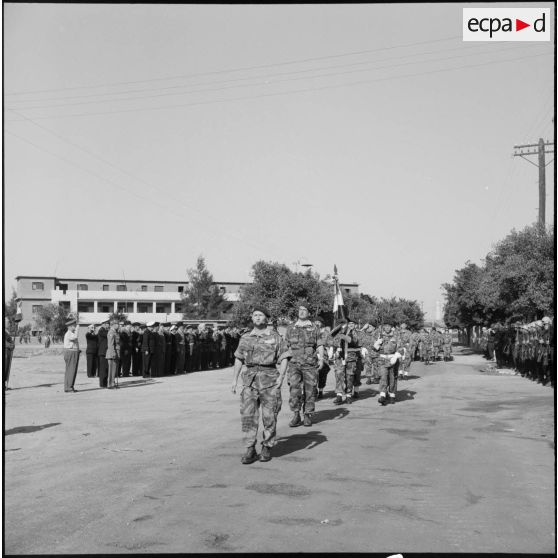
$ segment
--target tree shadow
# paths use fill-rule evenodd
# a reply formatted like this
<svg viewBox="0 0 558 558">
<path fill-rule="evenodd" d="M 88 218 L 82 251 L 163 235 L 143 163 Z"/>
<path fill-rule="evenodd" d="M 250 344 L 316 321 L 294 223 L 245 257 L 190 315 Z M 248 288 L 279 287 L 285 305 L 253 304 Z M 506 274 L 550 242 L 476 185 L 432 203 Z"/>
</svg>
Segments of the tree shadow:
<svg viewBox="0 0 558 558">
<path fill-rule="evenodd" d="M 5 436 L 22 433 L 30 433 L 38 431 L 47 428 L 62 424 L 59 422 L 55 423 L 50 423 L 42 425 L 38 425 L 24 426 L 16 427 L 5 431 Z"/>
<path fill-rule="evenodd" d="M 312 415 L 312 421 L 314 424 L 330 420 L 337 420 L 345 417 L 349 413 L 348 409 L 339 406 L 331 409 L 326 409 L 315 411 Z"/>
<path fill-rule="evenodd" d="M 278 439 L 276 444 L 273 449 L 273 457 L 279 457 L 302 450 L 308 450 L 313 448 L 322 443 L 327 441 L 327 437 L 318 431 L 311 431 L 300 434 L 295 434 L 288 437 Z"/>
<path fill-rule="evenodd" d="M 116 386 L 115 384 L 115 389 L 131 388 L 135 387 L 139 387 L 161 383 L 160 381 L 156 381 L 147 379 L 138 380 L 127 382 L 121 382 Z M 78 393 L 83 392 L 103 390 L 109 388 L 97 386 L 99 387 L 87 388 L 80 388 L 78 391 L 77 389 Z"/>
</svg>

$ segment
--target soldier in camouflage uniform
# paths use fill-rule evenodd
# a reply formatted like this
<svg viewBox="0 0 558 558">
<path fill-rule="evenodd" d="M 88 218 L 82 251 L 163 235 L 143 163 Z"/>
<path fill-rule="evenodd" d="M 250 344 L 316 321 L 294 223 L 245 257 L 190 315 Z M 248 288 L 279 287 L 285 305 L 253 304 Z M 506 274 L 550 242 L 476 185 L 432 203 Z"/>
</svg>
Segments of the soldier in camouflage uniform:
<svg viewBox="0 0 558 558">
<path fill-rule="evenodd" d="M 380 367 L 380 395 L 378 402 L 382 405 L 389 403 L 395 403 L 397 388 L 397 377 L 399 361 L 401 355 L 398 351 L 398 338 L 390 324 L 384 324 L 380 337 L 374 345 L 373 358 L 378 359 Z"/>
<path fill-rule="evenodd" d="M 366 384 L 370 385 L 372 383 L 373 369 L 373 362 L 371 358 L 371 353 L 375 339 L 375 328 L 370 324 L 366 323 L 357 333 L 360 345 L 366 349 L 365 355 L 363 361 L 364 374 L 366 378 Z"/>
<path fill-rule="evenodd" d="M 453 339 L 451 334 L 448 328 L 446 328 L 442 338 L 443 355 L 444 361 L 451 361 L 451 352 Z"/>
<path fill-rule="evenodd" d="M 404 321 L 400 326 L 398 334 L 398 350 L 403 356 L 401 370 L 398 376 L 402 379 L 407 379 L 412 359 L 411 349 L 412 341 L 412 333 L 407 329 L 407 325 Z"/>
<path fill-rule="evenodd" d="M 309 318 L 309 309 L 302 304 L 298 310 L 298 320 L 292 325 L 288 327 L 285 336 L 285 341 L 292 354 L 288 370 L 288 383 L 290 387 L 290 394 L 289 403 L 293 416 L 288 426 L 296 427 L 304 423 L 305 426 L 312 426 L 311 416 L 315 408 L 316 387 L 318 379 L 318 369 L 322 369 L 324 365 L 324 340 L 320 328 L 316 327 Z M 300 415 L 301 409 L 304 415 L 303 421 Z"/>
<path fill-rule="evenodd" d="M 242 336 L 235 352 L 235 360 L 232 387 L 232 393 L 236 393 L 238 379 L 244 364 L 246 367 L 242 373 L 241 411 L 241 423 L 246 451 L 241 460 L 244 465 L 259 460 L 265 462 L 271 460 L 271 449 L 275 444 L 277 416 L 281 407 L 281 388 L 290 358 L 292 354 L 285 342 L 278 333 L 268 328 L 266 323 L 269 313 L 264 307 L 256 307 L 252 313 L 253 329 Z M 255 448 L 259 423 L 259 411 L 260 405 L 262 410 L 263 436 L 261 455 L 257 454 Z"/>
<path fill-rule="evenodd" d="M 340 406 L 344 401 L 348 404 L 351 404 L 353 398 L 358 398 L 359 394 L 360 378 L 360 373 L 359 368 L 362 362 L 361 353 L 362 348 L 360 345 L 355 327 L 356 323 L 351 320 L 340 320 L 342 327 L 337 327 L 332 331 L 334 351 L 334 366 L 336 381 L 336 398 L 333 403 Z"/>
<path fill-rule="evenodd" d="M 430 332 L 428 328 L 424 328 L 421 334 L 420 339 L 421 358 L 426 365 L 430 364 L 430 360 L 432 355 L 432 340 Z"/>
<path fill-rule="evenodd" d="M 323 397 L 323 391 L 327 382 L 327 375 L 330 370 L 328 354 L 329 347 L 331 346 L 331 339 L 330 332 L 331 328 L 327 327 L 323 318 L 317 317 L 314 322 L 315 326 L 320 329 L 320 333 L 323 343 L 323 365 L 318 371 L 318 378 L 316 398 L 321 400 Z"/>
</svg>

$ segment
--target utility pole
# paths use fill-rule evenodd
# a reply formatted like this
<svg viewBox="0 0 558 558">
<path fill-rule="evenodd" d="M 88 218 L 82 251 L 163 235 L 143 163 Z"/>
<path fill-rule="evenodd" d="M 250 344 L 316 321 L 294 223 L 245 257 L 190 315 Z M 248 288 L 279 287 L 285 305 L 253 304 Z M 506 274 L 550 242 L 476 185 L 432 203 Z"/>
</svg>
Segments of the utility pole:
<svg viewBox="0 0 558 558">
<path fill-rule="evenodd" d="M 539 227 L 544 228 L 545 224 L 546 187 L 545 180 L 545 167 L 553 161 L 553 159 L 545 164 L 545 153 L 554 153 L 554 142 L 545 141 L 540 137 L 538 144 L 520 145 L 513 147 L 516 151 L 513 156 L 518 156 L 523 158 L 530 163 L 538 167 L 539 173 L 539 202 L 538 221 Z M 538 155 L 538 163 L 535 163 L 526 157 L 530 155 Z"/>
</svg>

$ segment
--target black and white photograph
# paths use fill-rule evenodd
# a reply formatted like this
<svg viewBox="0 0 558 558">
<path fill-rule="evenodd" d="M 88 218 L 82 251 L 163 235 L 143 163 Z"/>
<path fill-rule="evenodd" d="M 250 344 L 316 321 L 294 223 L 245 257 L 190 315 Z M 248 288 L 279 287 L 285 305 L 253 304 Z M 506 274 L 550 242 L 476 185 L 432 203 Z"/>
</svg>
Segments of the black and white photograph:
<svg viewBox="0 0 558 558">
<path fill-rule="evenodd" d="M 278 554 L 282 553 L 363 554 L 388 558 L 436 554 L 556 555 L 556 161 L 556 2 L 280 3 L 2 3 L 3 57 L 3 554 L 11 555 Z"/>
</svg>

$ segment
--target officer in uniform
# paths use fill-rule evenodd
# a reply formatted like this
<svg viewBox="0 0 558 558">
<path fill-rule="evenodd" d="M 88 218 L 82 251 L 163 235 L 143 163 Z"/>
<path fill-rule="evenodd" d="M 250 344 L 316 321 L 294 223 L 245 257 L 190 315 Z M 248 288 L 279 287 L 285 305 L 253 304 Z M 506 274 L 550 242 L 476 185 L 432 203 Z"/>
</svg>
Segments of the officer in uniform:
<svg viewBox="0 0 558 558">
<path fill-rule="evenodd" d="M 86 339 L 86 353 L 87 373 L 87 377 L 92 378 L 97 375 L 98 359 L 98 336 L 95 332 L 95 325 L 93 324 L 88 325 L 88 330 L 85 335 Z"/>
<path fill-rule="evenodd" d="M 285 341 L 292 354 L 288 370 L 288 383 L 290 387 L 289 405 L 293 416 L 288 426 L 296 427 L 304 423 L 305 426 L 312 426 L 311 416 L 315 408 L 315 392 L 317 384 L 318 369 L 324 368 L 324 351 L 323 347 L 324 341 L 319 328 L 315 326 L 309 318 L 309 310 L 307 306 L 300 305 L 298 311 L 298 320 L 292 325 L 288 327 L 285 336 Z M 303 421 L 300 414 L 301 409 L 304 415 Z"/>
<path fill-rule="evenodd" d="M 145 378 L 156 375 L 153 373 L 155 366 L 154 357 L 155 353 L 156 335 L 155 328 L 158 327 L 158 323 L 154 321 L 147 323 L 145 331 L 143 332 L 141 349 L 142 353 L 142 376 Z"/>
<path fill-rule="evenodd" d="M 247 465 L 258 460 L 265 462 L 271 460 L 271 449 L 275 442 L 277 416 L 281 407 L 281 389 L 291 353 L 285 342 L 278 333 L 267 328 L 266 320 L 271 316 L 265 307 L 255 307 L 252 312 L 253 329 L 242 336 L 235 352 L 235 360 L 232 385 L 232 393 L 236 393 L 238 379 L 242 369 L 246 367 L 242 373 L 242 388 L 240 406 L 242 430 L 244 434 L 245 453 L 240 462 Z M 262 411 L 263 435 L 261 455 L 257 454 L 255 448 L 259 423 L 259 410 L 260 406 Z M 276 365 L 280 365 L 279 371 Z"/>
<path fill-rule="evenodd" d="M 398 340 L 399 352 L 403 354 L 401 372 L 398 376 L 402 379 L 407 379 L 412 359 L 411 349 L 412 339 L 412 334 L 407 328 L 407 324 L 404 322 L 400 324 L 398 335 Z"/>
<path fill-rule="evenodd" d="M 128 320 L 124 322 L 120 322 L 119 327 L 120 358 L 118 365 L 118 373 L 120 377 L 126 377 L 130 376 L 130 372 L 132 356 L 131 351 L 131 324 Z"/>
<path fill-rule="evenodd" d="M 174 375 L 178 372 L 176 371 L 177 351 L 177 339 L 176 335 L 177 329 L 177 323 L 173 322 L 169 330 L 170 340 L 171 341 L 170 346 L 170 354 L 169 373 Z"/>
<path fill-rule="evenodd" d="M 330 328 L 326 326 L 323 318 L 318 316 L 314 321 L 314 325 L 320 330 L 320 335 L 323 342 L 323 364 L 318 370 L 318 378 L 316 399 L 323 399 L 323 391 L 327 382 L 327 376 L 330 369 L 328 354 L 329 349 L 331 345 Z"/>
<path fill-rule="evenodd" d="M 107 337 L 109 321 L 108 319 L 101 323 L 97 333 L 98 339 L 98 368 L 99 384 L 101 388 L 107 388 L 108 368 L 108 364 L 106 358 L 108 343 Z"/>
<path fill-rule="evenodd" d="M 176 374 L 183 374 L 185 371 L 185 350 L 186 339 L 184 329 L 184 325 L 182 321 L 178 321 L 177 324 L 177 329 L 175 333 L 176 343 Z"/>
<path fill-rule="evenodd" d="M 142 374 L 142 338 L 144 326 L 137 322 L 132 323 L 132 328 L 130 336 L 131 357 L 132 365 L 132 376 L 138 376 Z"/>
</svg>

